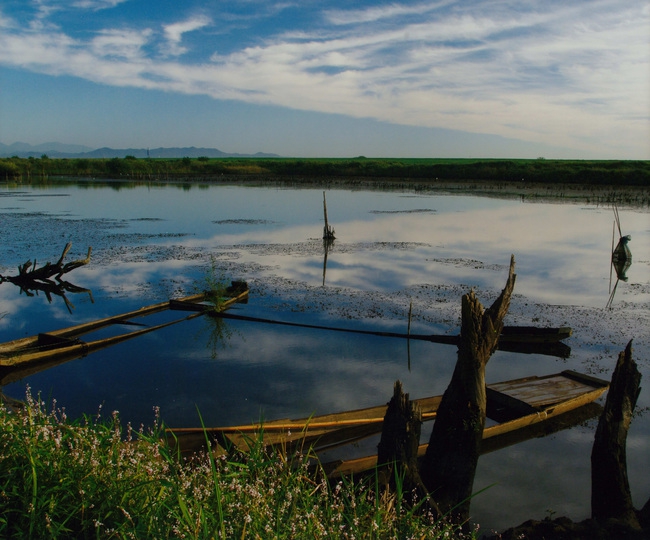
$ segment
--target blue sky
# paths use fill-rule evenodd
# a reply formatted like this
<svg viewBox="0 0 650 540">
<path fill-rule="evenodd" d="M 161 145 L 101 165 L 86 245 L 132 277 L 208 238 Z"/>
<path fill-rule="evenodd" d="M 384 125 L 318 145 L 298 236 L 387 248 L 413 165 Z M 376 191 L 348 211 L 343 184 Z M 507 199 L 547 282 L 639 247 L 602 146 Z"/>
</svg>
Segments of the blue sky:
<svg viewBox="0 0 650 540">
<path fill-rule="evenodd" d="M 0 5 L 0 143 L 54 141 L 98 147 L 202 146 L 243 153 L 262 151 L 288 156 L 449 157 L 514 157 L 650 159 L 650 5 L 647 0 L 541 1 L 535 0 L 342 1 L 246 0 L 1 0 Z"/>
</svg>

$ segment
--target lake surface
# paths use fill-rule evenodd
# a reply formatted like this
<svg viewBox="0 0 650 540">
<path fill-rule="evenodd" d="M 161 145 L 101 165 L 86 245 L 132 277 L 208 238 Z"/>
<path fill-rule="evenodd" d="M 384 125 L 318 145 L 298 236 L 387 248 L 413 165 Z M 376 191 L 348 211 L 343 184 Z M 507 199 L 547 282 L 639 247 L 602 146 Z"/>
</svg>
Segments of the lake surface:
<svg viewBox="0 0 650 540">
<path fill-rule="evenodd" d="M 627 272 L 628 282 L 620 281 L 609 309 L 611 244 L 614 215 L 612 207 L 584 202 L 411 190 L 381 191 L 339 188 L 326 190 L 329 220 L 338 237 L 325 256 L 323 241 L 323 189 L 234 185 L 144 185 L 82 182 L 38 187 L 7 185 L 0 186 L 0 275 L 14 275 L 27 259 L 56 262 L 67 242 L 74 244 L 66 260 L 84 258 L 88 247 L 93 246 L 91 263 L 66 275 L 68 281 L 91 292 L 66 292 L 69 308 L 61 296 L 27 295 L 11 283 L 0 284 L 0 343 L 120 313 L 198 291 L 208 275 L 249 282 L 250 300 L 233 308 L 233 313 L 302 323 L 406 333 L 410 303 L 413 311 L 412 333 L 458 334 L 461 296 L 473 289 L 484 305 L 489 306 L 505 284 L 511 253 L 516 259 L 517 282 L 506 325 L 572 326 L 569 358 L 496 351 L 487 367 L 488 383 L 572 369 L 609 380 L 618 354 L 633 337 L 635 358 L 645 379 L 628 439 L 628 462 L 633 499 L 640 508 L 650 496 L 650 396 L 646 386 L 650 371 L 650 212 L 647 207 L 618 207 L 623 234 L 632 235 L 633 264 Z M 72 361 L 4 384 L 4 394 L 23 399 L 27 385 L 47 401 L 54 399 L 73 417 L 118 411 L 124 423 L 152 424 L 156 405 L 168 426 L 200 426 L 199 412 L 207 425 L 242 424 L 265 418 L 300 417 L 386 403 L 396 379 L 413 398 L 441 394 L 448 384 L 456 357 L 456 347 L 381 337 L 235 321 L 218 328 L 208 319 L 200 316 Z M 507 528 L 530 518 L 564 515 L 579 521 L 590 514 L 590 455 L 597 420 L 481 456 L 474 489 L 489 488 L 472 501 L 472 516 L 486 530 Z"/>
</svg>

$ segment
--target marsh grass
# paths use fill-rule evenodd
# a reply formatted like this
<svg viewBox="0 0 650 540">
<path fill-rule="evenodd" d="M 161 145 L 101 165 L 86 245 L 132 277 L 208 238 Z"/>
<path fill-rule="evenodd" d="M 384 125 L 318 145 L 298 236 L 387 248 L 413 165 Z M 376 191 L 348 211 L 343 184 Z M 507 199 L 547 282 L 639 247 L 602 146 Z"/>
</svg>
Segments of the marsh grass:
<svg viewBox="0 0 650 540">
<path fill-rule="evenodd" d="M 227 280 L 219 268 L 216 258 L 211 255 L 209 267 L 206 270 L 201 279 L 194 283 L 194 288 L 197 292 L 201 292 L 205 294 L 205 300 L 210 306 L 210 310 L 219 312 L 223 309 L 224 302 L 227 296 Z"/>
<path fill-rule="evenodd" d="M 464 538 L 459 528 L 438 522 L 421 507 L 406 504 L 403 493 L 381 494 L 375 479 L 361 484 L 344 479 L 332 485 L 310 466 L 305 454 L 286 455 L 280 451 L 265 448 L 260 437 L 250 439 L 251 450 L 245 454 L 234 452 L 222 456 L 208 451 L 187 459 L 174 452 L 161 436 L 162 428 L 156 412 L 152 428 L 133 430 L 130 425 L 122 428 L 116 411 L 104 418 L 101 413 L 71 422 L 54 401 L 48 409 L 42 399 L 32 397 L 28 388 L 24 410 L 17 412 L 0 411 L 0 537 L 5 538 L 322 538 Z"/>
</svg>

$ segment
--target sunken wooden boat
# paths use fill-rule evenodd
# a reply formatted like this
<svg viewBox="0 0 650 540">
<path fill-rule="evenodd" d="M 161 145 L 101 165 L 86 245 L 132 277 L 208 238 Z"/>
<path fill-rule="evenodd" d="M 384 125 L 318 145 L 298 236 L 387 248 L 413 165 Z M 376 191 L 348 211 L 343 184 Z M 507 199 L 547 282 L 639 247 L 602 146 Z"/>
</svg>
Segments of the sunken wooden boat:
<svg viewBox="0 0 650 540">
<path fill-rule="evenodd" d="M 426 341 L 443 344 L 457 345 L 460 341 L 460 335 L 447 335 L 403 333 L 367 330 L 352 328 L 344 328 L 264 318 L 228 313 L 221 313 L 214 315 L 222 318 L 243 321 L 271 324 L 304 328 L 352 333 L 382 337 L 390 337 Z M 568 338 L 572 335 L 572 328 L 566 327 L 508 326 L 504 326 L 499 339 L 499 345 L 526 343 L 555 343 Z"/>
<path fill-rule="evenodd" d="M 217 451 L 228 451 L 234 449 L 247 450 L 251 442 L 261 437 L 266 445 L 279 445 L 283 448 L 309 448 L 317 453 L 338 446 L 348 444 L 381 432 L 387 405 L 373 407 L 294 420 L 284 419 L 236 426 L 205 428 L 170 428 L 165 431 L 168 442 L 183 453 L 190 453 L 204 449 L 209 444 Z M 484 440 L 525 429 L 593 403 L 608 389 L 609 382 L 573 371 L 568 370 L 545 376 L 534 376 L 487 385 L 487 415 L 491 422 L 487 423 L 484 432 Z M 363 472 L 377 466 L 377 456 L 366 457 L 322 465 L 329 476 L 337 476 Z M 435 419 L 442 395 L 413 400 L 421 407 L 423 422 Z M 423 455 L 428 445 L 422 444 L 418 452 Z"/>
<path fill-rule="evenodd" d="M 0 344 L 0 368 L 17 368 L 27 364 L 56 361 L 63 359 L 67 360 L 83 356 L 95 351 L 202 315 L 215 309 L 214 305 L 205 303 L 207 293 L 201 293 L 147 306 L 133 311 L 85 323 Z M 134 321 L 139 318 L 148 316 L 168 309 L 175 310 L 180 309 L 194 312 L 185 317 L 150 326 Z M 246 301 L 248 294 L 248 287 L 240 282 L 234 282 L 227 292 L 228 296 L 218 303 L 219 309 L 226 309 L 235 303 Z M 109 337 L 87 341 L 80 339 L 81 336 L 115 325 L 123 325 L 131 329 Z M 145 326 L 137 330 L 132 328 Z"/>
<path fill-rule="evenodd" d="M 564 358 L 569 358 L 571 351 L 570 347 L 561 341 L 572 336 L 572 329 L 567 327 L 504 326 L 498 342 L 498 350 L 528 354 L 544 354 Z M 294 327 L 376 336 L 380 337 L 397 338 L 418 341 L 426 341 L 439 344 L 456 345 L 460 343 L 460 335 L 441 334 L 424 334 L 404 333 L 336 327 L 273 319 L 223 312 L 212 314 L 216 317 L 234 320 Z"/>
</svg>

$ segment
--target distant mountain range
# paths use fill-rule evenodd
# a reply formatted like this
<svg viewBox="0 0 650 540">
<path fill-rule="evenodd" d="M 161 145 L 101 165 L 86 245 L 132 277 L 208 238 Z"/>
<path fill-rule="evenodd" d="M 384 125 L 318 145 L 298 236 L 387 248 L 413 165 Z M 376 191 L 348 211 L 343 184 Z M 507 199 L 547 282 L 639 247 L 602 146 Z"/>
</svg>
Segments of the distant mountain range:
<svg viewBox="0 0 650 540">
<path fill-rule="evenodd" d="M 115 149 L 106 147 L 97 149 L 81 145 L 72 145 L 54 142 L 35 145 L 17 142 L 10 145 L 0 144 L 0 157 L 8 157 L 17 156 L 22 158 L 33 157 L 39 158 L 45 154 L 51 158 L 123 158 L 129 155 L 138 158 L 177 158 L 188 157 L 192 158 L 203 157 L 213 158 L 224 157 L 281 157 L 276 154 L 264 153 L 260 152 L 253 154 L 226 153 L 214 148 L 181 147 L 146 149 L 139 148 Z"/>
</svg>

